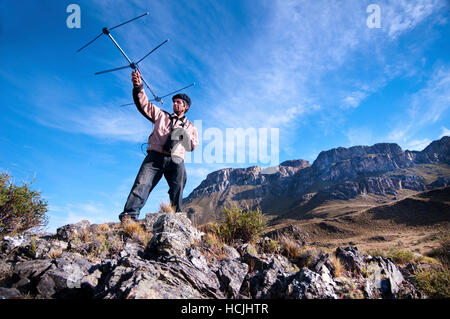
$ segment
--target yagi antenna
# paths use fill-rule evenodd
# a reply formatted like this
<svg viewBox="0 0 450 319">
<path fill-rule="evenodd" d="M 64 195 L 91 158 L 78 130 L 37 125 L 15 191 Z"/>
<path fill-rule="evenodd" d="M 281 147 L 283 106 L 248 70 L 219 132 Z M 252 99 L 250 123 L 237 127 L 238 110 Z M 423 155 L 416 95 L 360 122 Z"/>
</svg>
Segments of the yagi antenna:
<svg viewBox="0 0 450 319">
<path fill-rule="evenodd" d="M 195 85 L 195 83 L 192 83 L 187 86 L 172 92 L 165 95 L 161 97 L 160 97 L 155 98 L 149 101 L 153 102 L 154 101 L 159 102 L 164 98 L 168 96 L 178 92 Z M 126 106 L 134 105 L 134 101 L 133 103 L 130 103 L 121 105 L 121 107 Z"/>
<path fill-rule="evenodd" d="M 114 29 L 136 20 L 149 14 L 147 11 L 146 13 L 122 23 L 110 28 L 104 27 L 101 33 L 92 40 L 76 51 L 79 52 L 91 44 L 96 40 L 103 34 L 107 35 L 111 39 L 114 44 L 129 63 L 128 65 L 112 69 L 96 72 L 95 75 L 121 70 L 129 67 L 134 70 L 138 70 L 139 75 L 144 83 L 150 91 L 154 98 L 152 101 L 162 102 L 162 98 L 163 98 L 173 93 L 171 93 L 162 97 L 157 96 L 151 88 L 140 72 L 138 64 L 141 62 L 160 47 L 169 41 L 168 39 L 164 41 L 149 52 L 146 55 L 136 62 L 131 61 L 131 60 L 117 42 L 111 34 L 110 31 Z M 173 92 L 177 92 L 189 87 L 195 84 L 195 82 L 183 88 Z"/>
<path fill-rule="evenodd" d="M 149 14 L 149 12 L 147 12 L 135 18 L 134 18 L 115 26 L 110 28 L 104 27 L 102 31 L 99 35 L 89 42 L 79 49 L 76 51 L 79 52 L 92 43 L 96 40 L 103 34 L 109 35 L 110 39 L 111 38 L 113 37 L 109 34 L 109 31 L 124 25 L 135 20 L 136 20 Z M 114 43 L 115 42 L 116 43 L 114 39 L 112 39 Z M 121 49 L 120 50 L 123 52 Z"/>
<path fill-rule="evenodd" d="M 153 49 L 137 62 L 132 62 L 110 34 L 108 34 L 111 38 L 112 40 L 122 53 L 129 63 L 129 65 L 124 66 L 112 69 L 96 72 L 95 75 L 97 75 L 115 71 L 127 68 L 132 68 L 130 69 L 136 70 L 137 69 L 141 78 L 144 83 L 148 88 L 156 101 L 159 98 L 155 93 L 150 87 L 149 85 L 142 75 L 139 69 L 138 64 L 139 63 L 160 47 L 169 41 L 168 39 L 164 41 L 156 47 Z"/>
</svg>

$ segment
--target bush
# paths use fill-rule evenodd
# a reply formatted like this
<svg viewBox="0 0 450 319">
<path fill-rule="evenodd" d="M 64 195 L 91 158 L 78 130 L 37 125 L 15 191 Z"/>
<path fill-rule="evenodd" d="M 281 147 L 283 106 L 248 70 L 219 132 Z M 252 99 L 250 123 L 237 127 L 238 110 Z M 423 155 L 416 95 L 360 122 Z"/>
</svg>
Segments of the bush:
<svg viewBox="0 0 450 319">
<path fill-rule="evenodd" d="M 425 270 L 420 272 L 415 275 L 415 280 L 419 289 L 419 290 L 423 291 L 426 295 L 432 298 L 440 298 L 438 299 L 446 298 L 450 298 L 450 274 L 449 270 L 444 267 L 440 269 L 434 270 Z"/>
<path fill-rule="evenodd" d="M 445 233 L 440 235 L 439 240 L 439 246 L 430 253 L 430 256 L 435 258 L 441 261 L 442 264 L 448 266 L 450 265 L 450 237 L 449 233 Z"/>
<path fill-rule="evenodd" d="M 417 263 L 423 261 L 423 257 L 416 256 L 413 252 L 400 250 L 396 248 L 393 248 L 388 251 L 380 250 L 374 250 L 366 252 L 370 255 L 375 256 L 379 256 L 383 258 L 391 258 L 394 263 L 399 264 Z"/>
<path fill-rule="evenodd" d="M 28 185 L 24 183 L 22 186 L 17 186 L 11 181 L 11 177 L 5 173 L 0 173 L 0 237 L 17 234 L 27 230 L 40 228 L 46 226 L 48 222 L 48 219 L 46 215 L 47 209 L 47 201 L 43 200 L 40 193 L 30 189 Z"/>
<path fill-rule="evenodd" d="M 418 259 L 414 254 L 413 252 L 399 250 L 397 249 L 392 249 L 388 257 L 389 257 L 397 264 L 404 264 L 413 263 L 418 261 Z"/>
<path fill-rule="evenodd" d="M 218 236 L 225 242 L 230 244 L 237 241 L 250 242 L 254 242 L 265 229 L 267 225 L 267 223 L 260 209 L 252 210 L 243 210 L 234 206 L 224 210 L 224 219 L 219 224 L 217 228 Z"/>
<path fill-rule="evenodd" d="M 289 237 L 283 236 L 282 236 L 280 240 L 279 240 L 281 248 L 281 254 L 285 256 L 290 260 L 294 262 L 296 262 L 299 258 L 302 252 L 302 248 L 301 247 L 296 241 Z"/>
</svg>

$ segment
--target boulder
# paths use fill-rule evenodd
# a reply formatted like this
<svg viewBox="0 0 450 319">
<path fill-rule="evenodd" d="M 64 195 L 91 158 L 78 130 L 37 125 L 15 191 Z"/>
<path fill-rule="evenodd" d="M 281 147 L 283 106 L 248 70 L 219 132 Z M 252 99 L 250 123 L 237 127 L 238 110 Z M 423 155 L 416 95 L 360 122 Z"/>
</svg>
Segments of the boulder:
<svg viewBox="0 0 450 319">
<path fill-rule="evenodd" d="M 291 281 L 287 286 L 286 295 L 287 298 L 300 299 L 338 299 L 336 292 L 337 287 L 326 267 L 322 267 L 320 273 L 317 273 L 307 268 L 304 268 L 294 275 Z"/>
<path fill-rule="evenodd" d="M 356 247 L 349 246 L 349 247 L 344 248 L 338 247 L 336 250 L 336 257 L 340 259 L 341 263 L 342 262 L 346 269 L 352 272 L 356 272 L 360 273 L 362 268 L 365 268 L 366 266 L 364 259 L 364 257 L 359 251 Z"/>
<path fill-rule="evenodd" d="M 145 255 L 149 258 L 176 258 L 185 256 L 188 249 L 197 242 L 201 241 L 201 234 L 192 225 L 190 220 L 182 213 L 178 213 L 174 214 L 164 214 L 158 217 L 153 226 L 154 235 L 147 245 L 145 251 Z"/>
<path fill-rule="evenodd" d="M 69 241 L 79 237 L 83 235 L 84 232 L 89 231 L 90 225 L 89 221 L 85 220 L 84 220 L 75 224 L 71 224 L 63 226 L 57 229 L 57 236 L 60 240 Z"/>
<path fill-rule="evenodd" d="M 266 299 L 281 298 L 285 298 L 285 290 L 290 277 L 294 273 L 295 268 L 284 256 L 275 255 L 268 261 L 260 264 L 264 266 L 255 270 L 250 267 L 249 272 L 247 274 L 241 287 L 240 293 L 244 296 L 249 298 L 258 299 L 262 298 Z"/>
<path fill-rule="evenodd" d="M 373 257 L 369 256 L 366 260 L 367 265 L 365 270 L 367 278 L 364 290 L 367 294 L 368 298 L 373 298 L 379 296 L 385 298 L 394 298 L 400 292 L 404 279 L 402 274 L 398 268 L 390 259 L 386 259 L 379 256 Z"/>
<path fill-rule="evenodd" d="M 221 260 L 216 274 L 220 283 L 220 290 L 224 292 L 227 298 L 236 298 L 240 295 L 239 292 L 241 288 L 243 282 L 248 270 L 248 265 L 241 263 L 239 260 L 231 258 L 226 258 Z"/>
<path fill-rule="evenodd" d="M 85 258 L 70 254 L 66 254 L 61 258 L 56 259 L 53 267 L 44 273 L 37 284 L 36 288 L 40 296 L 44 298 L 91 298 L 94 292 L 93 290 L 92 283 L 96 281 L 92 279 L 92 274 L 96 269 L 92 263 Z M 97 271 L 94 277 L 99 275 Z"/>
</svg>

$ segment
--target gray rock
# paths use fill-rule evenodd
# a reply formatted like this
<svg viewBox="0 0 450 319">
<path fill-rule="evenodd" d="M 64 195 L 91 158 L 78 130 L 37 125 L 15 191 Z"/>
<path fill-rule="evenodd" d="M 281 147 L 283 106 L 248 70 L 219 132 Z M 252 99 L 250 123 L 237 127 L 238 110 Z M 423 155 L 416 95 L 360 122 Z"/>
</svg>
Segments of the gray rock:
<svg viewBox="0 0 450 319">
<path fill-rule="evenodd" d="M 291 237 L 294 239 L 298 241 L 302 241 L 303 242 L 309 239 L 309 234 L 298 227 L 293 225 L 289 225 L 282 228 L 271 231 L 265 234 L 269 237 L 276 240 L 282 236 L 286 236 Z"/>
<path fill-rule="evenodd" d="M 240 259 L 241 257 L 241 256 L 237 250 L 238 249 L 234 249 L 236 248 L 224 244 L 222 248 L 222 249 L 224 253 L 228 258 L 235 259 Z"/>
<path fill-rule="evenodd" d="M 317 273 L 305 268 L 304 268 L 297 273 L 287 287 L 287 291 L 286 292 L 287 298 L 300 299 L 337 299 L 336 291 L 337 287 L 326 267 L 323 267 L 321 273 Z"/>
<path fill-rule="evenodd" d="M 30 242 L 26 245 L 24 249 L 26 253 L 26 255 L 34 259 L 41 259 L 50 258 L 50 255 L 55 256 L 59 255 L 68 248 L 68 243 L 64 241 L 56 240 L 49 240 L 42 238 L 32 238 Z"/>
<path fill-rule="evenodd" d="M 142 250 L 140 245 L 136 243 L 132 242 L 127 242 L 123 248 L 119 253 L 120 257 L 133 256 L 137 256 L 140 251 Z"/>
<path fill-rule="evenodd" d="M 337 248 L 336 255 L 348 271 L 336 278 L 335 267 L 327 253 L 312 252 L 307 268 L 300 270 L 285 257 L 275 254 L 260 254 L 252 244 L 243 244 L 235 248 L 224 245 L 222 250 L 228 258 L 220 259 L 215 255 L 211 256 L 200 241 L 201 236 L 184 213 L 178 214 L 162 214 L 153 221 L 147 221 L 155 234 L 143 252 L 143 246 L 130 241 L 120 246 L 122 250 L 114 257 L 93 262 L 84 255 L 67 249 L 67 242 L 58 240 L 51 236 L 34 238 L 29 242 L 26 238 L 8 238 L 0 243 L 9 253 L 0 253 L 0 272 L 4 290 L 0 290 L 0 297 L 13 298 L 22 295 L 40 298 L 103 298 L 107 299 L 144 298 L 164 298 L 168 299 L 191 298 L 334 298 L 340 297 L 347 298 L 359 297 L 372 298 L 416 298 L 420 296 L 412 284 L 407 282 L 414 276 L 404 277 L 392 260 L 362 255 L 356 247 Z M 72 242 L 85 225 L 61 228 L 60 235 Z M 50 257 L 47 251 L 63 251 Z"/>
<path fill-rule="evenodd" d="M 27 278 L 20 278 L 19 280 L 12 285 L 12 288 L 22 289 L 24 290 L 31 289 L 31 280 L 30 280 Z"/>
<path fill-rule="evenodd" d="M 53 265 L 52 261 L 46 260 L 33 260 L 29 261 L 26 261 L 15 264 L 14 269 L 14 274 L 19 278 L 25 278 L 33 280 L 39 277 L 46 271 L 55 265 Z"/>
<path fill-rule="evenodd" d="M 20 291 L 14 288 L 8 288 L 0 287 L 0 299 L 10 299 L 20 297 L 21 295 Z"/>
<path fill-rule="evenodd" d="M 248 265 L 244 264 L 240 262 L 237 259 L 229 258 L 220 261 L 219 267 L 217 272 L 217 276 L 220 282 L 221 286 L 220 290 L 224 292 L 228 298 L 235 298 L 239 296 L 239 292 L 241 288 L 243 282 L 248 270 Z"/>
<path fill-rule="evenodd" d="M 157 219 L 153 226 L 154 235 L 147 245 L 145 251 L 145 255 L 149 258 L 157 258 L 182 257 L 186 255 L 186 251 L 196 242 L 201 241 L 201 235 L 196 229 L 192 227 L 191 221 L 182 213 L 175 214 L 163 214 Z"/>
<path fill-rule="evenodd" d="M 361 273 L 361 269 L 365 268 L 366 264 L 363 256 L 356 247 L 350 247 L 352 246 L 344 248 L 338 247 L 336 250 L 336 255 L 341 261 L 345 267 L 347 269 L 352 272 L 357 271 L 355 272 Z"/>
<path fill-rule="evenodd" d="M 57 229 L 57 236 L 60 240 L 69 241 L 74 239 L 77 237 L 81 236 L 84 232 L 89 231 L 90 225 L 89 221 L 85 220 L 78 222 L 80 223 L 66 225 L 61 227 Z"/>
<path fill-rule="evenodd" d="M 6 278 L 10 277 L 13 271 L 12 263 L 4 260 L 0 259 L 0 280 L 2 281 Z"/>
<path fill-rule="evenodd" d="M 6 254 L 7 255 L 21 254 L 23 253 L 26 246 L 26 245 L 30 244 L 31 240 L 31 238 L 27 235 L 21 235 L 19 236 L 5 236 L 2 240 L 2 242 L 0 246 L 1 248 L 2 253 Z"/>
<path fill-rule="evenodd" d="M 8 252 L 18 247 L 24 246 L 30 242 L 31 240 L 29 236 L 19 235 L 21 236 L 5 236 L 3 239 L 3 244 L 4 252 Z"/>
<path fill-rule="evenodd" d="M 370 299 L 379 296 L 385 298 L 393 298 L 400 292 L 404 278 L 402 274 L 395 264 L 390 259 L 386 259 L 379 256 L 367 258 L 366 276 L 368 274 L 364 290 Z"/>
<path fill-rule="evenodd" d="M 85 275 L 77 264 L 68 264 L 59 269 L 52 269 L 46 272 L 38 284 L 37 289 L 40 295 L 47 298 L 52 297 L 57 297 L 53 295 L 57 292 L 65 291 L 66 289 L 81 288 L 81 280 Z M 63 295 L 58 295 L 61 297 L 66 297 Z"/>
<path fill-rule="evenodd" d="M 326 273 L 332 276 L 333 277 L 335 277 L 335 267 L 328 253 L 319 253 L 310 263 L 310 264 L 309 268 L 315 272 L 321 274 Z"/>
<path fill-rule="evenodd" d="M 250 271 L 246 276 L 239 292 L 244 296 L 255 299 L 261 299 L 285 298 L 285 290 L 290 277 L 293 275 L 294 267 L 285 257 L 276 255 L 270 260 L 264 268 L 260 268 L 255 271 L 253 271 L 250 266 Z"/>
<path fill-rule="evenodd" d="M 195 289 L 187 282 L 181 278 L 174 276 L 169 272 L 160 272 L 160 280 L 155 280 L 155 276 L 148 271 L 144 272 L 138 272 L 134 273 L 132 277 L 123 283 L 123 287 L 125 287 L 123 297 L 129 299 L 194 299 L 204 298 L 200 292 Z"/>
<path fill-rule="evenodd" d="M 239 251 L 242 256 L 241 258 L 244 263 L 248 264 L 251 271 L 262 271 L 268 268 L 270 264 L 270 260 L 261 258 L 257 252 L 256 248 L 252 245 L 249 242 L 238 247 Z"/>
<path fill-rule="evenodd" d="M 439 140 L 434 141 L 427 146 L 423 151 L 416 153 L 416 161 L 420 163 L 443 163 L 450 164 L 450 136 L 444 136 Z"/>
<path fill-rule="evenodd" d="M 165 213 L 157 212 L 159 213 L 152 213 L 146 214 L 144 221 L 144 225 L 147 232 L 148 231 L 153 232 L 154 231 L 153 227 L 155 223 L 158 219 L 160 217 L 163 215 L 167 214 Z"/>
<path fill-rule="evenodd" d="M 99 295 L 103 298 L 151 299 L 156 298 L 176 299 L 183 298 L 224 298 L 219 288 L 221 287 L 215 274 L 203 268 L 203 261 L 200 267 L 194 265 L 188 260 L 177 259 L 177 262 L 160 262 L 153 260 L 141 260 L 128 258 L 126 263 L 124 259 L 121 264 L 113 269 L 106 279 L 105 292 Z"/>
</svg>

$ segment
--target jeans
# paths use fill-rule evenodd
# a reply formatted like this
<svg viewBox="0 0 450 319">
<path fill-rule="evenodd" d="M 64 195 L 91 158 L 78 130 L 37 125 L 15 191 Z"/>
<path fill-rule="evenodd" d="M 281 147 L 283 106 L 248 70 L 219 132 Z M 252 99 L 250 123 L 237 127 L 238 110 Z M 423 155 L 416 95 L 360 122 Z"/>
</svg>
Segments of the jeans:
<svg viewBox="0 0 450 319">
<path fill-rule="evenodd" d="M 169 186 L 169 196 L 171 204 L 176 206 L 176 212 L 182 212 L 182 197 L 183 189 L 185 185 L 187 177 L 184 162 L 178 164 L 174 162 L 170 156 L 165 156 L 161 153 L 153 151 L 150 151 L 144 160 L 141 166 L 124 207 L 124 211 L 119 216 L 120 220 L 125 214 L 134 219 L 138 218 L 140 211 L 145 204 L 150 193 L 160 180 L 163 174 Z"/>
</svg>

